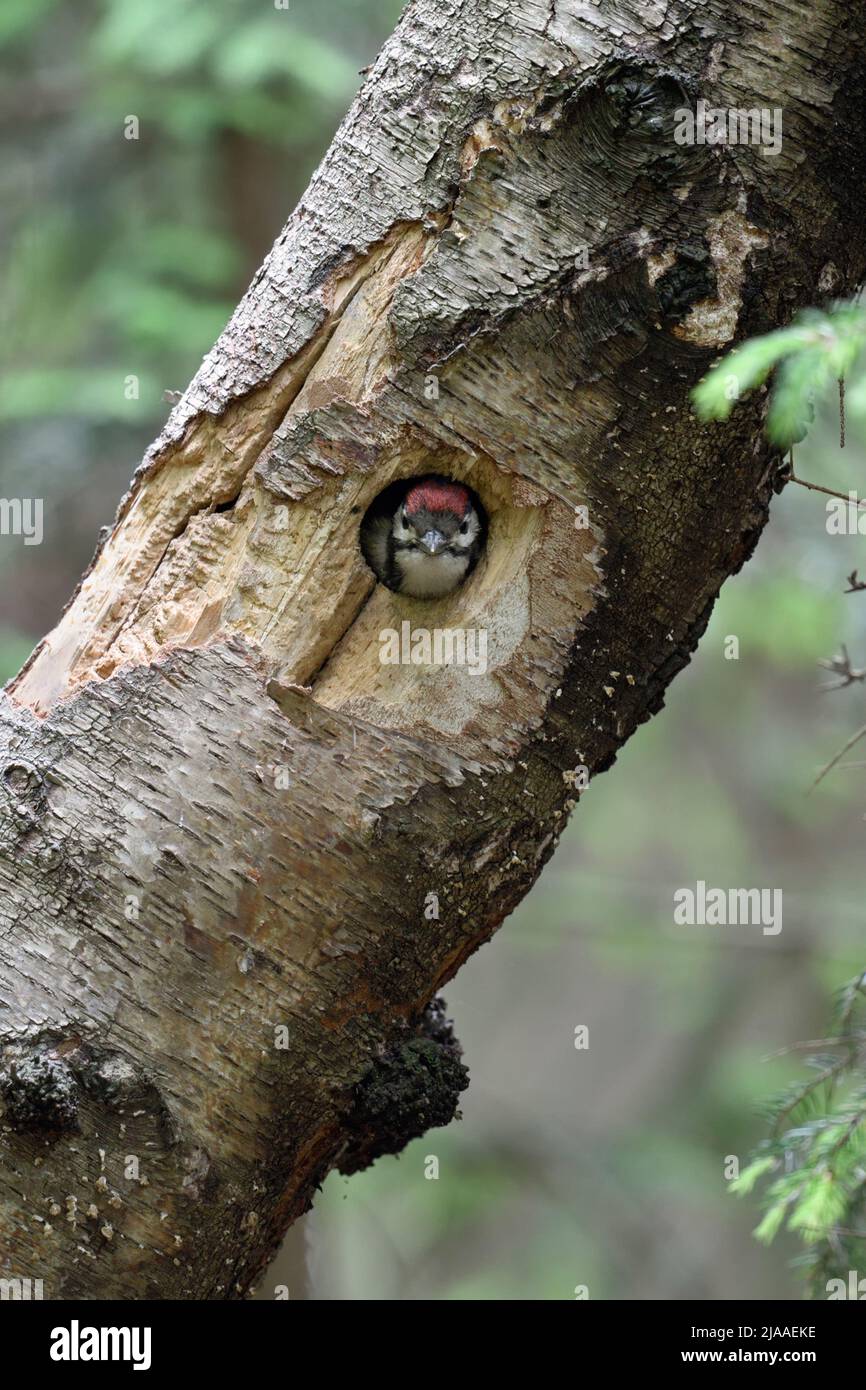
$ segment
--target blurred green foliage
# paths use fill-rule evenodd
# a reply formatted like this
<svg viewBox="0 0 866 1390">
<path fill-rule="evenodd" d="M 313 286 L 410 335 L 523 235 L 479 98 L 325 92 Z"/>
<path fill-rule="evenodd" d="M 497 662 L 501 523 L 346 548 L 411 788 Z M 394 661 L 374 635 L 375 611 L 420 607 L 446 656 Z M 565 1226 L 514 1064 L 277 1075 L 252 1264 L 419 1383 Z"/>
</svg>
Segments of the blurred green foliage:
<svg viewBox="0 0 866 1390">
<path fill-rule="evenodd" d="M 866 1260 L 866 1103 L 866 1027 L 863 1020 L 866 979 L 859 963 L 857 973 L 841 992 L 831 1036 L 810 1044 L 816 1050 L 804 1060 L 812 1075 L 791 1081 L 767 1106 L 772 1123 L 771 1135 L 760 1142 L 749 1164 L 731 1184 L 731 1192 L 747 1197 L 760 1185 L 764 1215 L 754 1235 L 769 1245 L 783 1229 L 796 1233 L 806 1248 L 797 1263 L 807 1271 L 813 1297 L 826 1297 L 835 1278 L 848 1295 L 848 1274 Z M 831 383 L 839 385 L 840 443 L 844 441 L 846 408 L 860 423 L 866 413 L 866 311 L 858 302 L 802 312 L 791 326 L 750 340 L 723 358 L 693 391 L 696 412 L 703 420 L 726 419 L 739 395 L 761 385 L 775 372 L 765 426 L 771 442 L 786 448 L 806 437 L 815 415 L 815 403 L 826 399 Z M 802 644 L 808 644 L 808 603 L 788 585 L 790 615 Z M 815 631 L 829 631 L 827 604 L 822 604 Z M 855 747 L 865 732 L 862 723 L 841 748 Z M 836 766 L 835 758 L 824 766 L 816 782 Z M 836 527 L 824 529 L 836 538 Z"/>
<path fill-rule="evenodd" d="M 0 479 L 10 494 L 43 496 L 48 545 L 22 552 L 20 544 L 0 544 L 0 626 L 40 633 L 53 625 L 74 581 L 91 556 L 99 526 L 109 523 L 137 462 L 171 410 L 168 393 L 185 389 L 301 195 L 361 80 L 359 69 L 372 62 L 399 14 L 400 0 L 290 0 L 286 9 L 269 0 L 82 0 L 73 7 L 58 0 L 3 0 L 0 28 Z"/>
<path fill-rule="evenodd" d="M 337 0 L 293 0 L 285 10 L 265 0 L 96 0 L 73 9 L 57 0 L 5 0 L 0 27 L 0 50 L 4 281 L 0 306 L 0 420 L 70 412 L 100 418 L 159 420 L 163 389 L 183 387 L 230 314 L 246 282 L 304 187 L 312 157 L 318 155 L 359 84 L 359 59 L 369 61 L 399 12 L 396 0 L 366 0 L 350 5 Z M 140 378 L 139 402 L 125 399 L 124 382 L 129 373 Z M 257 223 L 249 216 L 248 198 L 264 216 Z"/>
<path fill-rule="evenodd" d="M 750 339 L 723 358 L 692 392 L 696 411 L 703 420 L 727 419 L 737 399 L 765 382 L 770 374 L 775 372 L 766 423 L 767 437 L 782 449 L 804 439 L 814 418 L 814 402 L 824 396 L 830 383 L 847 383 L 847 409 L 860 418 L 866 415 L 866 311 L 858 304 L 837 304 L 827 311 L 812 309 L 802 311 L 790 326 Z"/>
<path fill-rule="evenodd" d="M 811 1042 L 812 1052 L 803 1063 L 812 1073 L 791 1083 L 770 1104 L 771 1136 L 762 1141 L 750 1163 L 730 1186 L 739 1195 L 749 1195 L 757 1184 L 765 1184 L 762 1199 L 765 1214 L 754 1234 L 769 1244 L 784 1226 L 797 1233 L 807 1250 L 798 1263 L 808 1271 L 813 1296 L 826 1298 L 831 1279 L 840 1279 L 847 1291 L 849 1272 L 862 1266 L 866 1236 L 866 1079 L 864 1072 L 866 975 L 860 973 L 841 990 L 833 1023 L 827 1037 Z"/>
</svg>

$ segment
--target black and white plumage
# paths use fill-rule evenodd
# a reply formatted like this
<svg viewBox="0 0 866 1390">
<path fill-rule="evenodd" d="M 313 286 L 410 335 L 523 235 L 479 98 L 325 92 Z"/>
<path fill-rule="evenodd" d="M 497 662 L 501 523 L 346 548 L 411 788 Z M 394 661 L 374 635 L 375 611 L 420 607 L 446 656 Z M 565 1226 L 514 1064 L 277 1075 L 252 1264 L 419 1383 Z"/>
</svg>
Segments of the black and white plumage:
<svg viewBox="0 0 866 1390">
<path fill-rule="evenodd" d="M 364 557 L 382 583 L 396 592 L 418 598 L 435 599 L 448 594 L 465 580 L 476 564 L 483 548 L 486 528 L 483 510 L 467 486 L 437 475 L 392 485 L 383 492 L 367 513 L 361 527 L 361 544 Z"/>
</svg>

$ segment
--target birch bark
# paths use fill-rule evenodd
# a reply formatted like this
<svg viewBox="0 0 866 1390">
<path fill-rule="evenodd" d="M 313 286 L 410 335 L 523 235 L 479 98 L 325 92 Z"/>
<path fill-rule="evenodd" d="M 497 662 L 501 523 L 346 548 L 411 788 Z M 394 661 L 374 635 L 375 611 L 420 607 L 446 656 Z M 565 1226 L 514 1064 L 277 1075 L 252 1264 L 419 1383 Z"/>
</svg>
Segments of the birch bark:
<svg viewBox="0 0 866 1390">
<path fill-rule="evenodd" d="M 330 1168 L 352 1169 L 450 1114 L 464 1077 L 445 1023 L 427 1003 L 533 885 L 580 794 L 581 766 L 595 777 L 653 711 L 700 638 L 721 583 L 747 559 L 764 524 L 779 465 L 760 438 L 761 399 L 741 405 L 729 426 L 698 427 L 688 408 L 688 390 L 734 340 L 786 321 L 798 306 L 851 291 L 864 276 L 864 14 L 836 0 L 749 6 L 712 0 L 414 0 L 378 59 L 297 210 L 141 467 L 65 615 L 4 694 L 0 714 L 0 1099 L 0 1273 L 43 1279 L 46 1298 L 242 1298 Z M 388 482 L 434 470 L 468 481 L 491 519 L 487 554 L 465 588 L 432 605 L 373 586 L 356 543 L 363 510 Z M 486 632 L 488 670 L 380 665 L 380 634 L 402 624 Z M 782 149 L 675 142 L 676 113 L 702 96 L 714 107 L 782 112 Z"/>
</svg>

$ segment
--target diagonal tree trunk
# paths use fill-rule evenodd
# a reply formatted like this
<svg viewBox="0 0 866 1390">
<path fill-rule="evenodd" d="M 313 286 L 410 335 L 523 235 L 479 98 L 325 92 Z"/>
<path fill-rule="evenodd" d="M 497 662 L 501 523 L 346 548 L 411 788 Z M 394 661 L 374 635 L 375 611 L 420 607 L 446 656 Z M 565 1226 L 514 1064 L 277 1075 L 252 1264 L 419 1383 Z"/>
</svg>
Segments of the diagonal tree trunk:
<svg viewBox="0 0 866 1390">
<path fill-rule="evenodd" d="M 3 973 L 0 985 L 0 1275 L 44 1279 L 45 1297 L 232 1298 L 244 1295 L 330 1168 L 350 1171 L 450 1116 L 465 1078 L 457 1047 L 431 998 L 524 895 L 553 850 L 584 779 L 606 768 L 694 649 L 722 581 L 746 560 L 764 523 L 779 464 L 760 440 L 761 400 L 740 407 L 729 427 L 697 428 L 687 394 L 720 350 L 828 293 L 849 293 L 864 271 L 864 16 L 836 0 L 754 6 L 693 0 L 415 0 L 388 42 L 299 207 L 145 461 L 68 609 L 3 697 L 0 764 Z M 374 584 L 358 550 L 358 525 L 369 503 L 392 480 L 433 471 L 470 482 L 491 518 L 486 555 L 466 586 L 435 604 L 402 598 Z M 713 106 L 783 112 L 782 150 L 676 142 L 677 112 L 701 96 Z M 487 669 L 380 664 L 380 633 L 402 625 L 486 632 Z"/>
</svg>

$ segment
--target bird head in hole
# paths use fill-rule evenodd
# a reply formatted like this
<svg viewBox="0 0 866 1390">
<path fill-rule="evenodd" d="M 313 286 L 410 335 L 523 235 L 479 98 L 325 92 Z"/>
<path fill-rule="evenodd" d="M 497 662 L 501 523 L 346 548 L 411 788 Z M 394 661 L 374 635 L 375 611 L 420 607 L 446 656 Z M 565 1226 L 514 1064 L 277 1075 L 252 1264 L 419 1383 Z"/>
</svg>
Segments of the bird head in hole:
<svg viewBox="0 0 866 1390">
<path fill-rule="evenodd" d="M 367 514 L 362 527 L 361 540 L 365 557 L 381 581 L 396 592 L 419 598 L 439 598 L 449 593 L 464 581 L 476 564 L 484 545 L 485 519 L 479 502 L 465 485 L 436 474 L 387 488 Z"/>
</svg>

